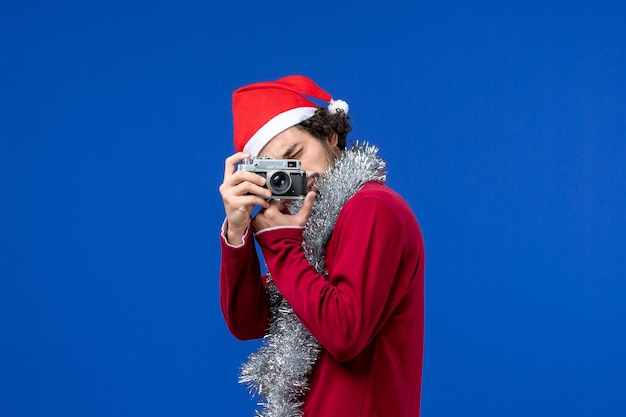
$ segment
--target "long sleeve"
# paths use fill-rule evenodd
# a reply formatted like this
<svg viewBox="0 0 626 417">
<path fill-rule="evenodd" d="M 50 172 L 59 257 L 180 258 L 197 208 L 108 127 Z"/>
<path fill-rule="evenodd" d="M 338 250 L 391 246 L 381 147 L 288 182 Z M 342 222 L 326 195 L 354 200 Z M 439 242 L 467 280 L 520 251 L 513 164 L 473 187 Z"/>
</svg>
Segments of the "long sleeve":
<svg viewBox="0 0 626 417">
<path fill-rule="evenodd" d="M 414 230 L 413 219 L 397 211 L 398 202 L 389 203 L 389 194 L 374 192 L 358 192 L 344 207 L 336 223 L 331 240 L 328 244 L 326 256 L 327 276 L 322 276 L 306 261 L 302 248 L 302 231 L 297 229 L 278 229 L 259 234 L 257 238 L 269 269 L 278 288 L 291 305 L 301 321 L 326 350 L 338 361 L 347 361 L 358 355 L 383 327 L 406 293 L 420 261 L 414 238 L 407 238 L 407 234 Z"/>
<path fill-rule="evenodd" d="M 222 250 L 222 255 L 220 271 L 220 302 L 223 315 L 230 331 L 237 339 L 246 340 L 263 337 L 269 325 L 269 300 L 265 289 L 264 280 L 261 275 L 259 261 L 252 237 L 246 235 L 242 246 L 234 247 L 227 243 L 222 232 L 220 237 Z"/>
</svg>

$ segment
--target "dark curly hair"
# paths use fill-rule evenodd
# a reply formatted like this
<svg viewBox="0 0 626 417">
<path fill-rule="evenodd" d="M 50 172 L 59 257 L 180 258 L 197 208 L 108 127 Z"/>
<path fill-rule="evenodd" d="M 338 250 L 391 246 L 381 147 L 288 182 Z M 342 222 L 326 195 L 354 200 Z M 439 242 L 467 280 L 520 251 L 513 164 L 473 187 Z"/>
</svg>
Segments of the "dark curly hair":
<svg viewBox="0 0 626 417">
<path fill-rule="evenodd" d="M 329 140 L 335 132 L 338 137 L 338 141 L 337 146 L 340 150 L 344 150 L 346 146 L 346 139 L 348 134 L 352 129 L 349 116 L 341 110 L 334 114 L 330 114 L 326 108 L 319 106 L 313 116 L 298 124 L 297 127 L 306 131 L 318 139 L 323 140 Z"/>
</svg>

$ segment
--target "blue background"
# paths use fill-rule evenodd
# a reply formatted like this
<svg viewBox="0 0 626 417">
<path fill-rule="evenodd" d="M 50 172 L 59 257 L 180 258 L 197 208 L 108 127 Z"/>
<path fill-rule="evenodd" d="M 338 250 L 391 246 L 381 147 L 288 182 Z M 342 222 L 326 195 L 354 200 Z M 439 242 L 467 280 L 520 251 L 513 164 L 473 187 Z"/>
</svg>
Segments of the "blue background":
<svg viewBox="0 0 626 417">
<path fill-rule="evenodd" d="M 237 368 L 259 342 L 238 342 L 227 332 L 218 305 L 219 228 L 224 216 L 219 192 L 225 157 L 233 153 L 230 92 L 242 85 L 296 73 L 309 75 L 335 97 L 349 102 L 354 128 L 351 138 L 377 143 L 389 164 L 389 184 L 407 198 L 422 226 L 427 246 L 426 329 L 422 416 L 626 416 L 626 215 L 626 12 L 620 2 L 527 2 L 503 6 L 498 2 L 375 2 L 346 0 L 335 2 L 2 2 L 0 12 L 0 416 L 252 416 L 255 405 L 237 379 Z"/>
</svg>

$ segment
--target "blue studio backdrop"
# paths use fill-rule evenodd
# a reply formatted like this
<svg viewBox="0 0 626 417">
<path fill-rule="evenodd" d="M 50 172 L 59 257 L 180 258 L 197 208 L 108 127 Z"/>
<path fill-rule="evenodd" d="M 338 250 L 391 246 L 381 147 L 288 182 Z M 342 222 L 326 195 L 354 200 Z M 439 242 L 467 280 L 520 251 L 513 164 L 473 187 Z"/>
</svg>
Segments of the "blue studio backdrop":
<svg viewBox="0 0 626 417">
<path fill-rule="evenodd" d="M 10 417 L 187 416 L 254 416 L 255 402 L 237 381 L 237 369 L 259 342 L 239 342 L 228 333 L 219 308 L 219 230 L 224 214 L 219 192 L 226 157 L 232 153 L 231 92 L 241 85 L 296 74 L 308 75 L 335 97 L 348 101 L 354 127 L 351 137 L 378 145 L 389 166 L 389 184 L 406 198 L 421 223 L 426 243 L 426 323 L 422 416 L 626 416 L 626 214 L 626 14 L 621 2 L 428 2 L 347 0 L 333 3 L 140 1 L 118 2 L 2 2 L 0 10 L 0 415 Z"/>
</svg>

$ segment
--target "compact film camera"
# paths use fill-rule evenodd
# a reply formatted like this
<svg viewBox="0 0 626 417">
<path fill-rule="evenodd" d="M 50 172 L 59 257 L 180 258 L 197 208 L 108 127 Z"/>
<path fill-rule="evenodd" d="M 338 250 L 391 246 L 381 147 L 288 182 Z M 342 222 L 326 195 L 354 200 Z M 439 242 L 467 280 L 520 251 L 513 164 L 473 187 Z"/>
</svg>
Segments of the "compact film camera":
<svg viewBox="0 0 626 417">
<path fill-rule="evenodd" d="M 283 199 L 288 200 L 294 200 L 303 199 L 307 193 L 307 178 L 306 171 L 301 169 L 299 160 L 291 159 L 270 159 L 265 156 L 260 158 L 244 158 L 238 167 L 238 170 L 244 170 L 252 172 L 262 176 L 266 179 L 266 183 L 264 187 L 269 189 L 272 193 L 270 199 L 279 200 Z"/>
</svg>

